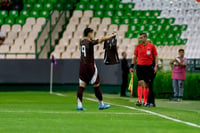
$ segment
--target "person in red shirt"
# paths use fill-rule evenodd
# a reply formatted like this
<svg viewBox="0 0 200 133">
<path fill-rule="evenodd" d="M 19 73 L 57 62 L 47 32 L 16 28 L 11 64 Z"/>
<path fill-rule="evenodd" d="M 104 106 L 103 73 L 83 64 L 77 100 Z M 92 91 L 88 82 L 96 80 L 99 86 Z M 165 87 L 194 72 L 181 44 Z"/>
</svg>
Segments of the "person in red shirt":
<svg viewBox="0 0 200 133">
<path fill-rule="evenodd" d="M 146 33 L 143 33 L 139 34 L 139 42 L 140 40 L 141 44 L 137 45 L 135 49 L 134 55 L 132 61 L 132 63 L 130 67 L 130 72 L 134 72 L 134 70 L 136 62 L 137 60 L 136 73 L 138 80 L 138 89 L 137 87 L 138 95 L 138 100 L 136 104 L 137 106 L 141 106 L 142 104 L 142 93 L 144 96 L 144 100 L 143 102 L 144 106 L 148 106 L 147 102 L 149 91 L 149 83 L 151 82 L 152 78 L 157 71 L 158 60 L 157 51 L 154 45 L 147 41 L 147 35 Z M 155 58 L 155 66 L 153 66 L 153 61 Z M 143 89 L 144 87 L 144 91 Z"/>
</svg>

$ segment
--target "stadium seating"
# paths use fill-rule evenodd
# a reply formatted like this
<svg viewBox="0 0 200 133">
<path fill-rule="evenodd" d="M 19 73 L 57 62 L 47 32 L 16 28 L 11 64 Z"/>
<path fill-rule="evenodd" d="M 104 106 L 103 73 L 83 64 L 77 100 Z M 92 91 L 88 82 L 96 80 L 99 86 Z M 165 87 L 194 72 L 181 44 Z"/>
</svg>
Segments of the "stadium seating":
<svg viewBox="0 0 200 133">
<path fill-rule="evenodd" d="M 91 27 L 96 31 L 95 38 L 104 36 L 106 32 L 110 34 L 115 31 L 119 32 L 118 33 L 118 38 L 119 52 L 120 58 L 123 51 L 127 51 L 128 55 L 128 58 L 131 58 L 135 47 L 138 43 L 137 36 L 138 38 L 138 33 L 144 32 L 148 33 L 149 37 L 153 42 L 157 46 L 160 58 L 170 59 L 175 57 L 179 48 L 184 48 L 188 38 L 183 36 L 183 33 L 188 29 L 188 24 L 182 23 L 176 23 L 176 19 L 175 16 L 167 16 L 169 17 L 164 16 L 166 8 L 161 7 L 163 3 L 167 5 L 168 1 L 163 1 L 163 2 L 155 0 L 151 1 L 149 0 L 141 2 L 140 0 L 134 0 L 133 2 L 129 0 L 122 0 L 122 2 L 119 0 L 109 0 L 109 5 L 107 0 L 81 0 L 76 6 L 76 10 L 74 10 L 73 14 L 65 31 L 62 38 L 58 44 L 58 46 L 62 46 L 65 41 L 65 47 L 64 51 L 59 50 L 55 49 L 52 54 L 56 53 L 59 58 L 73 58 L 72 55 L 75 53 L 79 54 L 79 50 L 78 47 L 73 46 L 73 50 L 70 55 L 71 56 L 65 56 L 67 49 L 72 47 L 71 45 L 77 45 L 79 44 L 71 42 L 76 38 L 78 43 L 82 36 L 82 32 L 85 27 Z M 97 58 L 103 58 L 103 55 L 99 56 L 98 53 L 103 53 L 103 48 L 96 48 L 95 51 L 97 54 Z M 170 52 L 171 49 L 174 53 L 172 55 Z M 177 2 L 176 0 L 173 2 Z M 155 5 L 151 4 L 154 3 Z"/>
<path fill-rule="evenodd" d="M 197 4 L 195 0 L 184 0 L 180 1 L 176 0 L 171 0 L 171 3 L 167 0 L 81 0 L 77 4 L 76 0 L 70 0 L 66 2 L 66 0 L 30 0 L 28 1 L 24 0 L 24 9 L 19 12 L 14 10 L 9 12 L 7 11 L 0 11 L 0 25 L 2 25 L 2 31 L 6 33 L 7 36 L 4 44 L 10 44 L 9 47 L 0 46 L 0 52 L 5 49 L 6 53 L 16 51 L 16 58 L 18 57 L 22 58 L 23 56 L 18 56 L 17 53 L 24 53 L 22 52 L 30 53 L 34 52 L 35 46 L 35 42 L 34 41 L 38 36 L 46 22 L 52 10 L 68 10 L 73 11 L 70 20 L 63 33 L 61 38 L 56 34 L 53 39 L 58 41 L 53 41 L 54 51 L 50 54 L 55 54 L 59 58 L 64 59 L 79 58 L 79 42 L 82 37 L 82 32 L 85 27 L 92 27 L 95 31 L 95 38 L 103 37 L 106 33 L 110 34 L 114 31 L 118 31 L 118 46 L 120 58 L 123 51 L 127 51 L 128 55 L 128 58 L 131 58 L 135 46 L 139 43 L 137 39 L 139 33 L 144 32 L 148 33 L 149 38 L 151 39 L 158 49 L 159 57 L 165 59 L 170 59 L 177 55 L 178 48 L 186 48 L 186 56 L 189 58 L 200 58 L 199 52 L 200 48 L 198 45 L 200 26 L 200 3 Z M 103 58 L 103 46 L 100 45 L 95 48 L 96 58 Z M 53 19 L 51 24 L 56 24 L 56 19 L 59 18 L 59 13 L 57 12 L 52 15 Z M 6 54 L 1 56 L 1 58 L 7 58 Z M 63 30 L 59 28 L 58 29 L 60 33 Z M 12 47 L 17 48 L 14 51 Z M 24 56 L 28 57 L 28 55 Z"/>
<path fill-rule="evenodd" d="M 20 58 L 35 58 L 35 40 L 38 36 L 46 22 L 52 10 L 56 10 L 57 12 L 54 12 L 53 16 L 52 25 L 55 25 L 56 21 L 57 20 L 59 16 L 59 12 L 58 11 L 66 10 L 72 10 L 75 2 L 77 1 L 75 0 L 68 1 L 62 0 L 28 0 L 30 1 L 24 0 L 24 8 L 22 11 L 12 10 L 10 11 L 0 10 L 0 19 L 1 31 L 5 33 L 6 35 L 6 40 L 4 41 L 4 45 L 0 46 L 1 59 Z"/>
</svg>

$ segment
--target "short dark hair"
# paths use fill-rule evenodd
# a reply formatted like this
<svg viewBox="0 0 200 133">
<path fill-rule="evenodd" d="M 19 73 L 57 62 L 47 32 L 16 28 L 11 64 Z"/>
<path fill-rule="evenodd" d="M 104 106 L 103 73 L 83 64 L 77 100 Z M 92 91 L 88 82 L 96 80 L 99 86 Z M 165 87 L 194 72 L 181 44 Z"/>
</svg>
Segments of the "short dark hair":
<svg viewBox="0 0 200 133">
<path fill-rule="evenodd" d="M 147 33 L 141 33 L 138 35 L 145 35 L 143 36 L 147 37 Z"/>
<path fill-rule="evenodd" d="M 91 28 L 85 28 L 84 31 L 83 35 L 84 33 L 84 37 L 87 37 L 89 33 L 93 32 L 94 30 Z"/>
<path fill-rule="evenodd" d="M 122 52 L 122 56 L 127 53 L 124 51 Z"/>
<path fill-rule="evenodd" d="M 184 49 L 179 49 L 178 52 L 184 52 Z"/>
</svg>

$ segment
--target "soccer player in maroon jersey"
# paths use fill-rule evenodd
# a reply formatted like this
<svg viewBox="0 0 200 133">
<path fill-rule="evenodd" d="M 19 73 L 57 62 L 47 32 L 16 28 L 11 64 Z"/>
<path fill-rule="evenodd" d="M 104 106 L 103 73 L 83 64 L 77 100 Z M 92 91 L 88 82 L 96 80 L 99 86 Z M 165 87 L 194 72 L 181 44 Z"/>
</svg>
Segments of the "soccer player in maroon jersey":
<svg viewBox="0 0 200 133">
<path fill-rule="evenodd" d="M 141 106 L 142 104 L 142 94 L 144 95 L 144 99 L 143 103 L 146 107 L 148 106 L 147 99 L 148 101 L 149 88 L 149 84 L 153 78 L 154 74 L 157 72 L 158 58 L 156 49 L 154 45 L 148 42 L 147 41 L 147 35 L 146 33 L 142 33 L 139 35 L 139 39 L 141 43 L 142 44 L 137 45 L 135 49 L 134 55 L 131 66 L 130 71 L 131 72 L 135 71 L 134 70 L 134 66 L 137 60 L 136 73 L 138 80 L 138 89 L 137 87 L 138 95 L 138 101 L 136 104 L 137 106 Z M 155 66 L 153 66 L 153 59 L 155 62 Z"/>
<path fill-rule="evenodd" d="M 116 36 L 116 33 L 113 33 L 113 34 L 109 36 L 105 36 L 99 39 L 95 40 L 94 39 L 94 33 L 93 29 L 89 28 L 86 28 L 84 31 L 84 37 L 80 42 L 80 50 L 81 54 L 79 74 L 79 86 L 77 94 L 77 101 L 78 103 L 77 110 L 85 110 L 82 104 L 83 91 L 89 83 L 94 85 L 93 86 L 95 91 L 95 95 L 99 101 L 99 109 L 101 110 L 106 109 L 110 107 L 110 105 L 104 103 L 103 101 L 102 94 L 100 88 L 99 77 L 97 68 L 94 61 L 94 46 L 107 40 L 108 40 L 113 37 Z"/>
</svg>

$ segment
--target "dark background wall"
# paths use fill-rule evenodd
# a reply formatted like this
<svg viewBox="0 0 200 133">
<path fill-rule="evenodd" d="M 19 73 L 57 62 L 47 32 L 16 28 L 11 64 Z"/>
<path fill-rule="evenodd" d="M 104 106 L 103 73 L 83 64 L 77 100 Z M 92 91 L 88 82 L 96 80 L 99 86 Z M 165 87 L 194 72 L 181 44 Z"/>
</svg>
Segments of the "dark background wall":
<svg viewBox="0 0 200 133">
<path fill-rule="evenodd" d="M 0 60 L 0 83 L 49 83 L 50 79 L 50 64 L 51 64 L 50 60 Z M 74 60 L 57 60 L 58 66 L 54 68 L 54 82 L 57 83 L 78 83 L 79 61 L 80 60 L 76 60 L 72 59 Z M 108 66 L 103 63 L 103 60 L 96 60 L 96 64 L 98 69 L 102 85 L 103 84 L 121 84 L 121 69 L 120 64 Z"/>
</svg>

